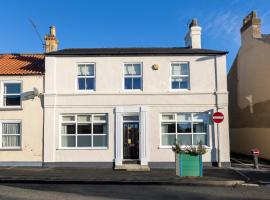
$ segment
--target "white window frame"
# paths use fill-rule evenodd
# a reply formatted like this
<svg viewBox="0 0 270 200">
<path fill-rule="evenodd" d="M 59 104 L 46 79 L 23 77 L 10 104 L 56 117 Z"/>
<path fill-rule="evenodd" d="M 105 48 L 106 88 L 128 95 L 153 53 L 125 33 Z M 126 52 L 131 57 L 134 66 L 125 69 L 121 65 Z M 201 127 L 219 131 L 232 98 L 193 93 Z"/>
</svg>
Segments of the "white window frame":
<svg viewBox="0 0 270 200">
<path fill-rule="evenodd" d="M 192 146 L 196 147 L 198 145 L 193 145 L 193 135 L 200 134 L 198 135 L 203 134 L 207 135 L 206 144 L 204 145 L 203 146 L 207 148 L 211 148 L 210 144 L 209 135 L 209 126 L 210 124 L 209 119 L 207 120 L 206 121 L 207 126 L 206 133 L 193 133 L 193 125 L 194 123 L 203 122 L 202 120 L 194 120 L 193 117 L 194 114 L 210 114 L 207 112 L 171 112 L 169 113 L 161 113 L 160 116 L 160 148 L 172 148 L 173 145 L 162 145 L 162 135 L 175 135 L 175 139 L 177 142 L 177 135 L 182 135 L 187 134 L 192 136 Z M 177 130 L 177 123 L 179 123 L 179 121 L 177 121 L 177 114 L 191 114 L 191 120 L 185 122 L 190 122 L 191 124 L 191 133 L 178 133 Z M 175 133 L 162 133 L 162 123 L 166 122 L 174 122 L 176 127 L 175 128 Z M 162 120 L 162 115 L 166 115 L 164 114 L 173 115 L 174 115 L 174 119 L 172 120 Z M 190 145 L 180 145 L 180 147 L 184 148 Z"/>
<path fill-rule="evenodd" d="M 0 149 L 3 150 L 20 150 L 22 146 L 22 121 L 20 120 L 0 120 Z M 3 123 L 16 123 L 20 125 L 20 134 L 11 134 L 13 135 L 20 136 L 20 145 L 16 147 L 3 147 L 2 144 L 3 131 L 2 126 L 3 128 Z M 9 135 L 11 135 L 10 133 Z"/>
<path fill-rule="evenodd" d="M 22 107 L 22 93 L 23 83 L 22 81 L 12 80 L 3 80 L 5 81 L 1 81 L 0 88 L 0 108 L 9 109 L 21 109 Z M 7 84 L 14 84 L 12 83 L 16 84 L 20 84 L 20 93 L 12 94 L 7 94 L 11 96 L 13 95 L 15 96 L 20 95 L 20 105 L 12 106 L 5 106 L 4 103 L 4 96 L 6 96 L 6 94 L 4 92 L 4 85 Z"/>
<path fill-rule="evenodd" d="M 170 79 L 169 90 L 172 91 L 189 91 L 191 89 L 190 82 L 190 62 L 188 61 L 174 61 L 170 63 Z M 188 65 L 188 75 L 173 75 L 172 72 L 172 65 L 175 64 L 183 64 L 183 63 Z M 179 88 L 173 89 L 172 86 L 172 79 L 175 78 L 188 78 L 188 88 Z"/>
<path fill-rule="evenodd" d="M 122 83 L 122 90 L 126 92 L 132 91 L 131 92 L 137 91 L 140 92 L 138 91 L 143 91 L 143 62 L 124 62 L 123 65 L 122 70 L 123 74 Z M 125 78 L 140 78 L 141 80 L 141 88 L 139 89 L 125 89 Z M 140 75 L 125 75 L 125 65 L 128 65 L 126 64 L 131 64 L 131 65 L 135 64 L 139 64 L 140 65 L 140 69 L 141 73 Z"/>
<path fill-rule="evenodd" d="M 94 62 L 78 62 L 80 63 L 76 63 L 76 78 L 75 80 L 76 92 L 81 93 L 88 93 L 95 92 L 96 90 L 96 63 Z M 81 65 L 86 65 L 89 64 L 93 64 L 94 66 L 94 74 L 93 76 L 89 75 L 85 76 L 78 75 L 78 66 Z M 94 78 L 94 88 L 92 89 L 79 89 L 79 84 L 78 82 L 79 78 Z"/>
<path fill-rule="evenodd" d="M 77 150 L 82 149 L 82 150 L 86 149 L 91 150 L 105 150 L 109 149 L 109 133 L 108 114 L 106 113 L 78 113 L 74 114 L 61 114 L 59 117 L 60 126 L 59 127 L 59 145 L 58 143 L 59 149 L 72 149 Z M 75 135 L 74 133 L 75 139 L 75 147 L 62 147 L 62 136 L 66 136 L 63 134 L 62 133 L 62 124 L 66 124 L 64 123 L 70 123 L 75 124 Z M 91 136 L 91 147 L 77 147 L 77 136 L 81 136 L 79 135 L 87 136 Z M 96 135 L 100 136 L 105 135 L 107 136 L 107 146 L 105 147 L 94 147 L 93 144 L 93 139 Z M 103 123 L 105 122 L 107 126 L 106 134 L 95 134 L 93 133 L 93 129 L 94 123 Z M 91 123 L 91 134 L 78 134 L 78 124 L 85 124 L 83 123 L 87 124 Z M 78 116 L 79 115 L 91 115 L 91 121 L 89 122 L 78 122 L 77 118 Z M 63 121 L 62 118 L 64 116 L 75 116 L 75 121 Z M 94 121 L 94 116 L 100 116 L 100 115 L 104 116 L 105 115 L 106 116 L 106 120 L 96 121 Z M 72 136 L 74 135 L 70 135 L 68 136 Z"/>
</svg>

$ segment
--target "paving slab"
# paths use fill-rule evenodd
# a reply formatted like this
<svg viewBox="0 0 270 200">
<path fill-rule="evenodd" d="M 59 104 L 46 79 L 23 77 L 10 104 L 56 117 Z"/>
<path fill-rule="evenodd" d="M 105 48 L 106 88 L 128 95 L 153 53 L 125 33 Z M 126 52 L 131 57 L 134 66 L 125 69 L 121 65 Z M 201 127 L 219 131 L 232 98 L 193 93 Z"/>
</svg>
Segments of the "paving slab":
<svg viewBox="0 0 270 200">
<path fill-rule="evenodd" d="M 259 168 L 257 169 L 254 168 L 253 160 L 252 156 L 248 155 L 237 154 L 233 153 L 231 156 L 231 163 L 232 169 L 244 177 L 247 183 L 252 184 L 266 185 L 270 185 L 270 161 L 268 160 L 259 158 Z"/>
<path fill-rule="evenodd" d="M 175 175 L 175 169 L 152 169 L 148 172 L 119 171 L 115 171 L 112 169 L 88 168 L 53 168 L 31 167 L 0 167 L 0 182 L 5 183 L 53 183 L 72 184 L 77 183 L 84 184 L 145 184 L 168 185 L 196 185 L 203 186 L 201 185 L 211 186 L 209 185 L 218 186 L 230 186 L 242 184 L 245 182 L 244 178 L 233 170 L 225 168 L 208 167 L 204 169 L 204 177 L 192 177 L 182 178 Z"/>
</svg>

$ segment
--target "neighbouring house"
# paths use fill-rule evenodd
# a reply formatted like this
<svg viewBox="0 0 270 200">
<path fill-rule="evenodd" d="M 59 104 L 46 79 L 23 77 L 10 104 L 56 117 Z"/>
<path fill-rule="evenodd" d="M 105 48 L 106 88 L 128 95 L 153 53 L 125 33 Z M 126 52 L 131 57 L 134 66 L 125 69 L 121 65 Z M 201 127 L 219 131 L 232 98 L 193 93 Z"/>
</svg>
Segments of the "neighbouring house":
<svg viewBox="0 0 270 200">
<path fill-rule="evenodd" d="M 7 54 L 0 54 L 0 166 L 43 166 L 43 153 L 44 143 L 43 139 L 44 127 L 44 114 L 43 110 L 44 102 L 43 96 L 44 88 L 45 58 L 44 54 L 14 54 L 11 53 Z M 50 33 L 45 36 L 44 41 L 44 48 L 45 52 L 56 51 L 58 46 L 58 41 L 55 37 L 55 26 L 50 26 Z"/>
<path fill-rule="evenodd" d="M 270 56 L 270 34 L 261 34 L 261 20 L 254 11 L 244 18 L 242 27 L 241 28 L 241 46 L 235 59 L 228 75 L 229 104 L 230 122 L 230 128 L 231 150 L 233 152 L 244 154 L 250 154 L 251 149 L 256 147 L 260 149 L 262 158 L 270 159 L 270 147 L 269 143 L 270 139 L 270 94 L 267 92 L 270 85 Z"/>
<path fill-rule="evenodd" d="M 201 28 L 194 19 L 189 27 L 185 40 L 186 47 L 161 48 L 77 48 L 54 51 L 45 54 L 45 67 L 44 118 L 44 166 L 68 166 L 113 167 L 117 169 L 127 168 L 129 164 L 137 164 L 141 167 L 174 167 L 174 154 L 171 148 L 178 141 L 182 146 L 191 145 L 196 145 L 201 141 L 208 149 L 208 153 L 203 156 L 203 161 L 209 164 L 221 162 L 223 166 L 230 165 L 230 153 L 228 115 L 228 98 L 226 72 L 226 52 L 206 49 L 201 48 Z M 218 126 L 212 122 L 211 117 L 214 111 L 222 112 L 226 119 Z M 51 32 L 49 45 L 53 43 L 57 47 L 54 28 Z M 218 129 L 220 137 L 220 142 L 218 142 Z M 220 147 L 220 158 L 218 153 Z"/>
<path fill-rule="evenodd" d="M 44 55 L 40 54 L 0 54 L 0 166 L 42 166 L 43 160 L 43 96 L 39 94 L 43 94 L 44 76 Z"/>
</svg>

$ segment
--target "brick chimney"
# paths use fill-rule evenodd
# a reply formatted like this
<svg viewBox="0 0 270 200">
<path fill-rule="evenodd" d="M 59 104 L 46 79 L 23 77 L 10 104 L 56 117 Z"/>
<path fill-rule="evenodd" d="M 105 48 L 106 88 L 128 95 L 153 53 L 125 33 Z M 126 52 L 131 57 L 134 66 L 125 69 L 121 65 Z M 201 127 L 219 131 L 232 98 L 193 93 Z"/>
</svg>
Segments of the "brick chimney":
<svg viewBox="0 0 270 200">
<path fill-rule="evenodd" d="M 185 43 L 186 47 L 188 47 L 196 49 L 196 48 L 199 49 L 201 48 L 201 32 L 202 28 L 198 25 L 198 23 L 197 19 L 192 19 L 191 23 L 189 25 L 189 30 L 185 37 Z"/>
<path fill-rule="evenodd" d="M 243 24 L 240 30 L 241 34 L 241 38 L 242 44 L 247 40 L 249 40 L 253 38 L 261 38 L 261 21 L 259 17 L 258 19 L 257 13 L 254 11 L 253 11 L 243 19 Z"/>
<path fill-rule="evenodd" d="M 45 40 L 44 48 L 46 53 L 53 51 L 57 51 L 58 47 L 58 43 L 59 43 L 57 39 L 56 38 L 56 30 L 55 26 L 50 26 L 50 33 L 45 35 L 44 41 Z"/>
</svg>

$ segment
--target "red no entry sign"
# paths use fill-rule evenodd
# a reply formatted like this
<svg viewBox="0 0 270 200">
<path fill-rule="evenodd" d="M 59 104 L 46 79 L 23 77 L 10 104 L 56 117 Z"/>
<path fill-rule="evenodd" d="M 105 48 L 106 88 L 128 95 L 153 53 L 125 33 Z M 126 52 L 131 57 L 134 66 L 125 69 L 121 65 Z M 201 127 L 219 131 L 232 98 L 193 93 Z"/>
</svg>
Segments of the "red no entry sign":
<svg viewBox="0 0 270 200">
<path fill-rule="evenodd" d="M 220 112 L 216 112 L 212 115 L 212 119 L 215 123 L 219 123 L 223 122 L 224 118 L 224 117 L 223 113 Z"/>
<path fill-rule="evenodd" d="M 258 155 L 260 154 L 260 150 L 257 148 L 255 148 L 251 150 L 252 154 L 257 155 Z"/>
</svg>

